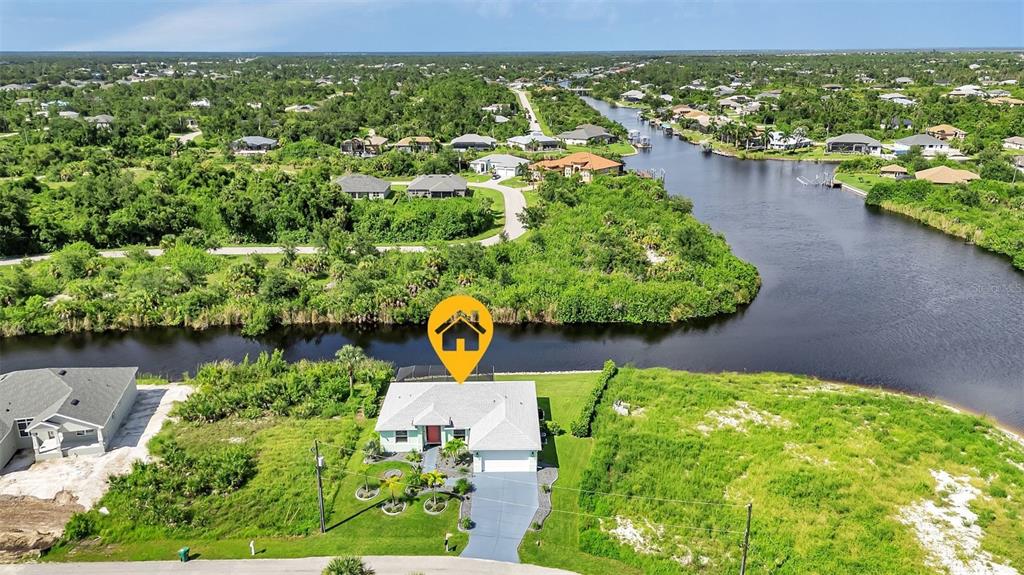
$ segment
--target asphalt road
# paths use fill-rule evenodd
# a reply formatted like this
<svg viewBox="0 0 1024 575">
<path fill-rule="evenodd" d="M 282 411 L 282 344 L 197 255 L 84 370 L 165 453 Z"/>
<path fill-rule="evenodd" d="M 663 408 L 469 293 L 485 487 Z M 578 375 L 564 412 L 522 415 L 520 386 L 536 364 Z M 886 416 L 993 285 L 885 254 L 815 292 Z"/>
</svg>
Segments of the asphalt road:
<svg viewBox="0 0 1024 575">
<path fill-rule="evenodd" d="M 55 563 L 34 564 L 0 565 L 0 575 L 120 575 L 144 573 L 151 575 L 167 574 L 184 575 L 266 575 L 279 573 L 293 575 L 319 575 L 331 559 L 327 557 L 295 559 L 199 560 L 183 563 L 171 561 L 139 562 Z M 513 564 L 467 558 L 438 556 L 366 556 L 363 561 L 379 575 L 407 575 L 411 572 L 419 572 L 428 575 L 573 575 L 573 572 L 530 565 Z"/>
</svg>

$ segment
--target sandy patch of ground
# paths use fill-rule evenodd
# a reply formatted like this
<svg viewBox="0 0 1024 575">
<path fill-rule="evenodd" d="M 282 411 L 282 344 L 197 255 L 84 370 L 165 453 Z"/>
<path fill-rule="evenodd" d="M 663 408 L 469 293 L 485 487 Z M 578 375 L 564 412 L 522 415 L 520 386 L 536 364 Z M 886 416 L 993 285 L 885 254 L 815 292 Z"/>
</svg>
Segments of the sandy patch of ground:
<svg viewBox="0 0 1024 575">
<path fill-rule="evenodd" d="M 135 460 L 149 460 L 147 443 L 161 428 L 173 404 L 186 398 L 193 388 L 182 385 L 141 386 L 131 413 L 113 441 L 109 451 L 101 455 L 73 457 L 35 462 L 30 452 L 22 451 L 0 472 L 0 517 L 5 518 L 0 524 L 0 560 L 5 549 L 11 554 L 47 547 L 60 535 L 67 520 L 73 513 L 91 508 L 107 490 L 109 476 L 127 473 Z"/>
<path fill-rule="evenodd" d="M 664 527 L 647 521 L 642 525 L 624 516 L 616 516 L 612 527 L 605 527 L 606 519 L 600 519 L 601 527 L 621 543 L 629 546 L 639 553 L 646 554 L 652 554 L 660 552 L 661 548 L 655 540 L 664 536 Z"/>
<path fill-rule="evenodd" d="M 617 399 L 612 406 L 613 411 L 619 415 L 624 416 L 640 416 L 644 414 L 646 408 L 640 407 L 633 408 L 630 404 Z"/>
<path fill-rule="evenodd" d="M 1008 565 L 996 562 L 992 554 L 980 548 L 984 533 L 977 523 L 978 516 L 970 510 L 970 502 L 979 496 L 980 490 L 973 486 L 968 476 L 953 476 L 946 471 L 933 471 L 932 475 L 936 481 L 936 492 L 939 496 L 939 501 L 923 500 L 903 508 L 899 516 L 901 522 L 912 527 L 919 541 L 926 552 L 930 566 L 953 575 L 1019 575 L 1018 571 Z"/>
<path fill-rule="evenodd" d="M 708 435 L 712 431 L 729 428 L 746 433 L 750 425 L 757 425 L 773 427 L 790 428 L 793 423 L 780 416 L 751 407 L 747 402 L 737 401 L 734 407 L 719 411 L 715 410 L 709 411 L 705 416 L 705 422 L 697 425 L 696 429 Z"/>
</svg>

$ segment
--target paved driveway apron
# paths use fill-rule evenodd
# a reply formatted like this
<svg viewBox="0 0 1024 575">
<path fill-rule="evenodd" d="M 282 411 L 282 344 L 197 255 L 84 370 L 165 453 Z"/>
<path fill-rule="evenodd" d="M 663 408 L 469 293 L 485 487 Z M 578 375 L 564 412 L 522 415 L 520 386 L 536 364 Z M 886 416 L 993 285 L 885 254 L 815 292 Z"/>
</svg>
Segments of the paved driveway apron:
<svg viewBox="0 0 1024 575">
<path fill-rule="evenodd" d="M 476 474 L 473 480 L 475 490 L 472 495 L 471 518 L 475 525 L 470 532 L 469 542 L 461 556 L 507 562 L 519 563 L 517 549 L 526 531 L 530 526 L 538 506 L 538 488 L 536 472 L 496 472 Z"/>
</svg>

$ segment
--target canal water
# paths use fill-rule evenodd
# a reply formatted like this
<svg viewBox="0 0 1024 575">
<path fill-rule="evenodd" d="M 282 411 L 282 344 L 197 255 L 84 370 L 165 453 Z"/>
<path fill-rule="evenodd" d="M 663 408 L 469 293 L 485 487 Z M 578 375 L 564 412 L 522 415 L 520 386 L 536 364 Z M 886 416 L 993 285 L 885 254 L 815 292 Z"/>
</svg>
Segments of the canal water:
<svg viewBox="0 0 1024 575">
<path fill-rule="evenodd" d="M 674 327 L 562 326 L 499 327 L 484 360 L 501 371 L 596 369 L 608 357 L 623 363 L 704 371 L 775 371 L 800 373 L 938 397 L 995 417 L 1009 425 L 1024 429 L 1024 275 L 1012 269 L 1009 261 L 907 219 L 865 207 L 862 199 L 848 192 L 801 184 L 828 177 L 832 169 L 821 164 L 773 161 L 745 161 L 702 154 L 698 147 L 662 135 L 637 121 L 634 111 L 590 102 L 609 117 L 652 138 L 653 150 L 626 159 L 629 168 L 664 170 L 668 191 L 693 199 L 695 215 L 726 237 L 736 254 L 758 266 L 764 284 L 754 303 L 733 316 Z M 139 365 L 143 371 L 174 375 L 193 370 L 199 363 L 225 358 L 234 360 L 278 347 L 288 359 L 327 358 L 346 342 L 361 345 L 372 355 L 401 365 L 436 363 L 423 328 L 388 328 L 365 331 L 337 326 L 322 328 L 287 328 L 252 340 L 234 330 L 215 329 L 197 333 L 182 329 L 149 329 L 124 333 L 0 339 L 0 371 L 46 366 Z"/>
</svg>

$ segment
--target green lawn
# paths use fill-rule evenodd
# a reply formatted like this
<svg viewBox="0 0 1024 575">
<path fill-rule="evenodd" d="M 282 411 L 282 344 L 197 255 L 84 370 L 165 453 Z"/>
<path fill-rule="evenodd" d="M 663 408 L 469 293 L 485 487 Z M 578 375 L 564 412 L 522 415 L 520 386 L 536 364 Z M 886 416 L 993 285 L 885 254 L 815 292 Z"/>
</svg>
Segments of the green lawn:
<svg viewBox="0 0 1024 575">
<path fill-rule="evenodd" d="M 353 497 L 364 471 L 376 477 L 387 468 L 412 469 L 407 463 L 380 463 L 364 467 L 361 455 L 341 455 L 372 436 L 373 419 L 358 424 L 350 417 L 336 419 L 263 418 L 256 421 L 231 419 L 204 425 L 175 424 L 160 433 L 173 435 L 185 449 L 201 451 L 235 443 L 247 443 L 258 449 L 259 471 L 243 488 L 225 497 L 196 503 L 206 519 L 201 527 L 174 529 L 129 524 L 114 517 L 104 518 L 100 541 L 88 540 L 74 547 L 58 547 L 44 558 L 49 561 L 173 560 L 177 549 L 185 545 L 205 559 L 249 558 L 248 541 L 255 538 L 260 558 L 336 555 L 395 554 L 442 555 L 445 533 L 452 533 L 456 556 L 466 544 L 467 536 L 457 530 L 458 504 L 453 500 L 440 516 L 427 515 L 422 508 L 423 496 L 397 517 L 386 516 L 377 506 L 387 497 L 383 493 L 374 501 L 362 502 Z M 324 535 L 318 532 L 316 485 L 310 450 L 314 439 L 321 439 L 321 454 L 325 456 L 324 488 L 328 530 Z"/>
<path fill-rule="evenodd" d="M 852 173 L 836 172 L 835 179 L 841 182 L 854 187 L 866 193 L 876 184 L 892 180 L 880 176 L 875 173 Z"/>
<path fill-rule="evenodd" d="M 521 188 L 528 187 L 531 183 L 521 176 L 517 176 L 512 178 L 507 179 L 501 182 L 504 186 L 515 188 Z"/>
<path fill-rule="evenodd" d="M 613 155 L 625 156 L 634 154 L 638 151 L 629 142 L 623 141 L 618 141 L 607 145 L 593 146 L 580 146 L 570 145 L 565 147 L 570 153 L 582 151 L 604 156 Z"/>
</svg>

